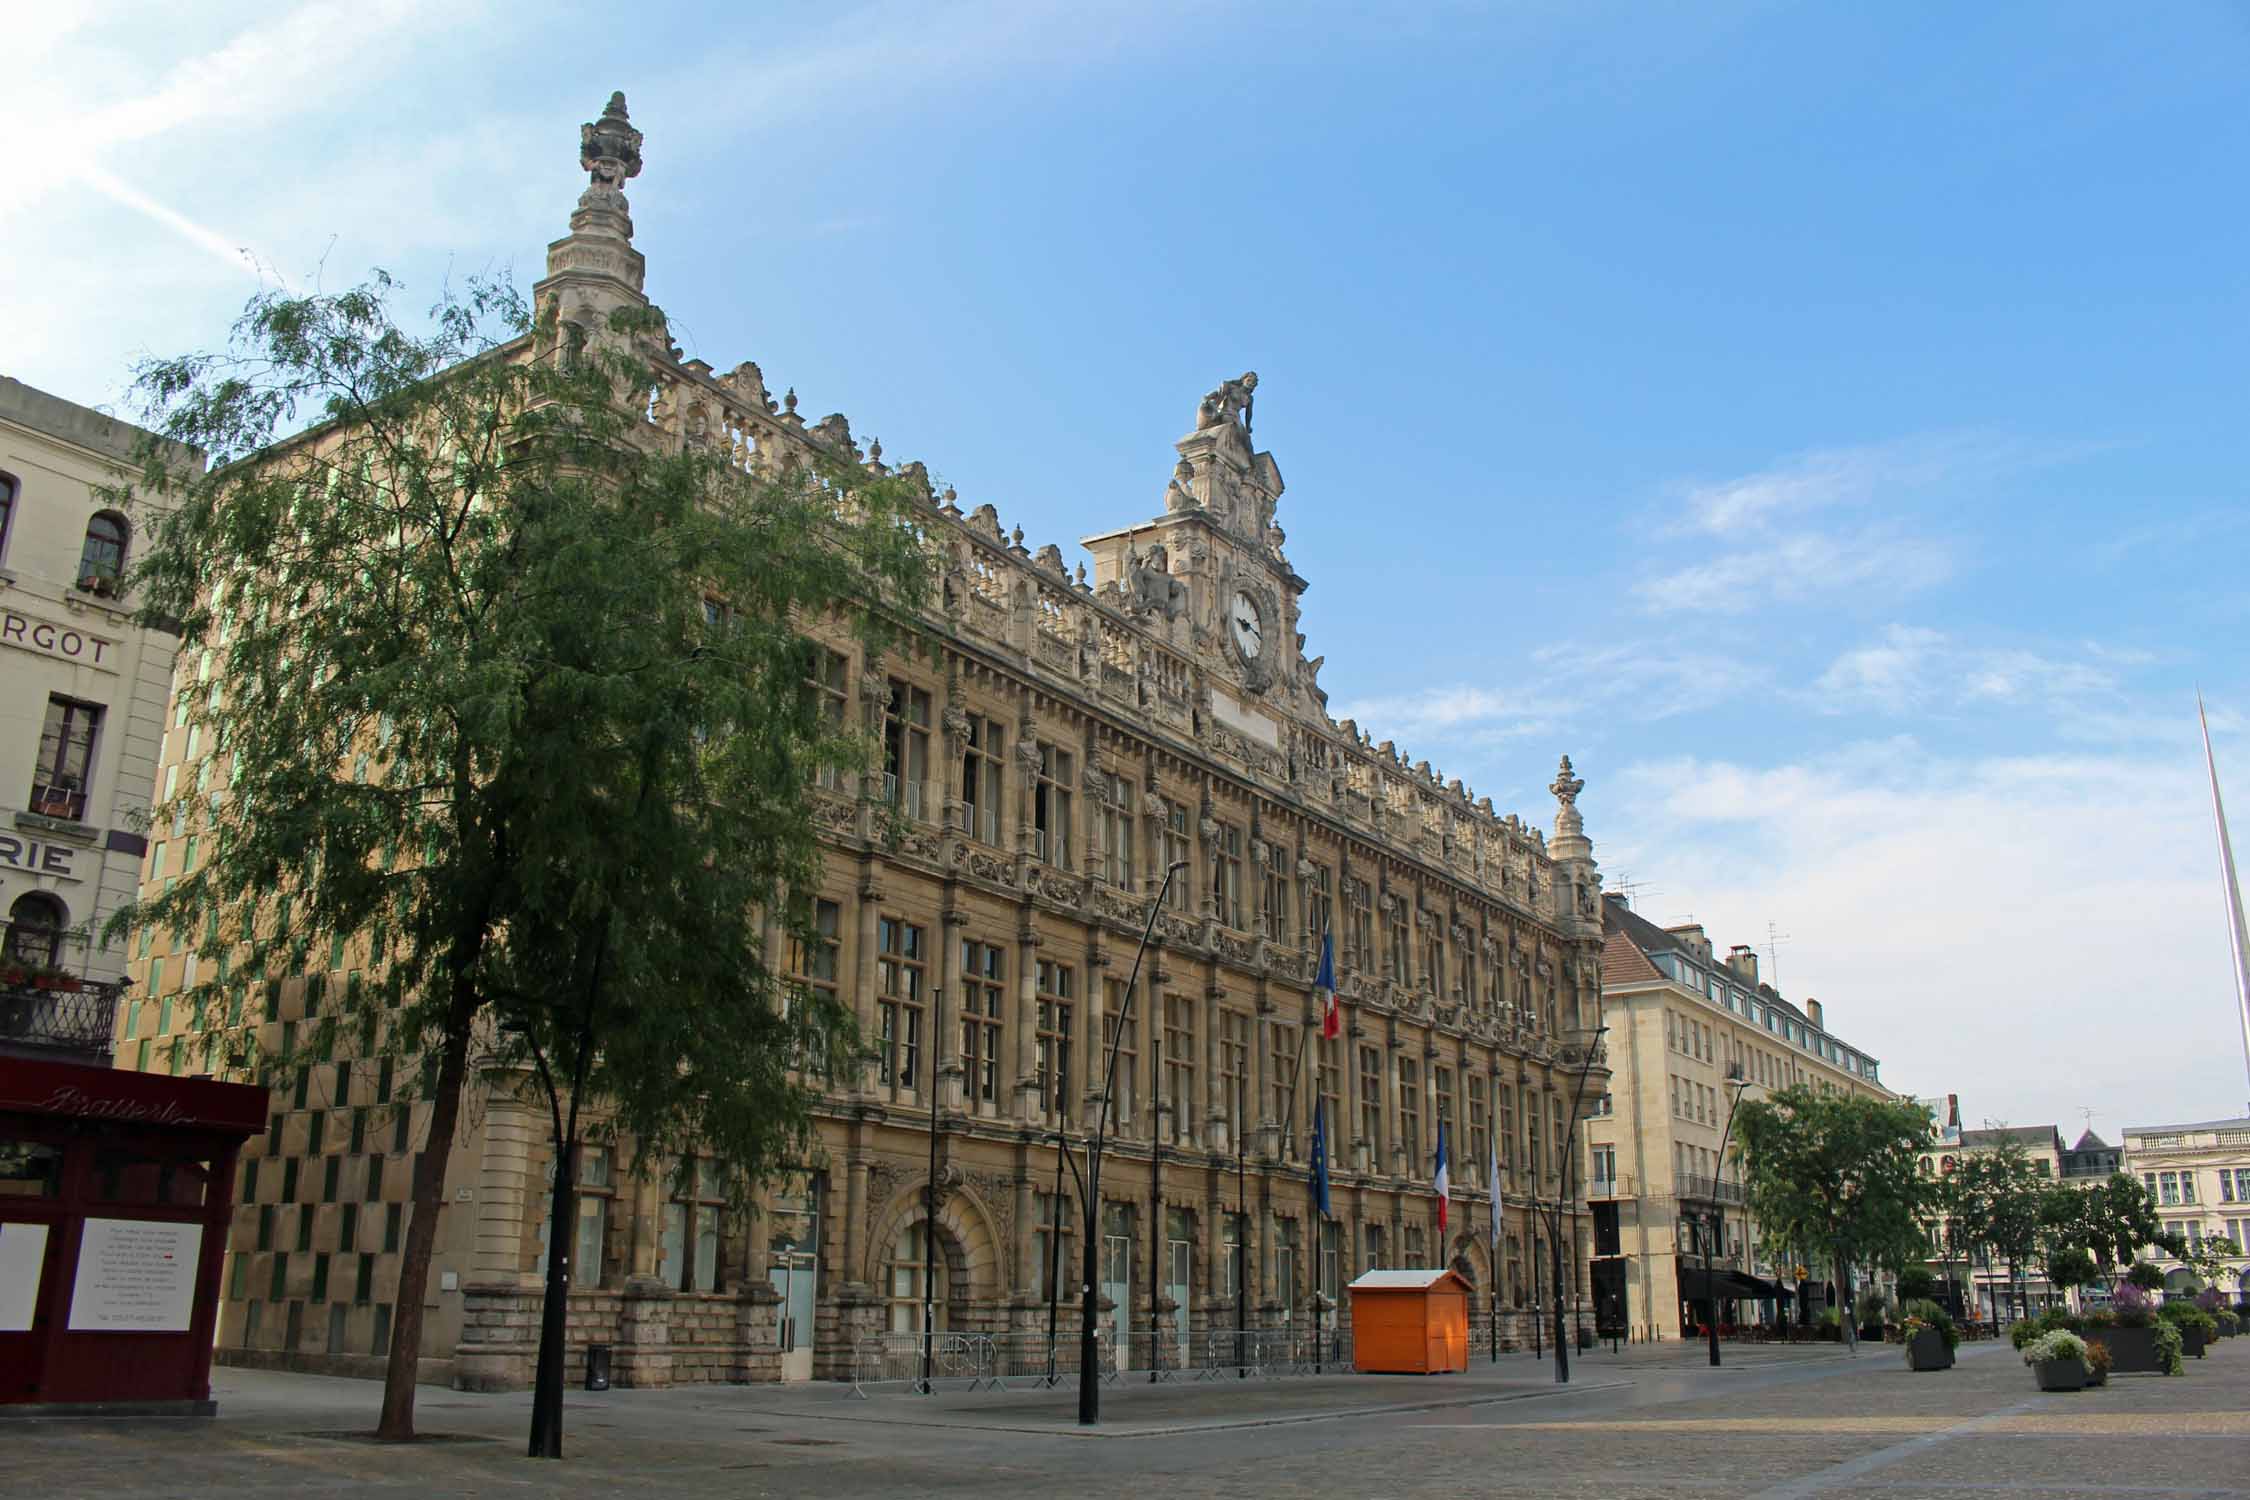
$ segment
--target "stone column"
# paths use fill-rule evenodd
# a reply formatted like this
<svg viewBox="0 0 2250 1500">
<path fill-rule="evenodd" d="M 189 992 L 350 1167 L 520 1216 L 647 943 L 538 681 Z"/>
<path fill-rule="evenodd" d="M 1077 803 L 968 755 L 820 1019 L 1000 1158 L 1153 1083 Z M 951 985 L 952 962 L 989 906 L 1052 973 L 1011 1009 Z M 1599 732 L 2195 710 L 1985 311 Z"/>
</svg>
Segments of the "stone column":
<svg viewBox="0 0 2250 1500">
<path fill-rule="evenodd" d="M 965 1080 L 960 1048 L 963 990 L 959 950 L 967 917 L 965 910 L 949 905 L 940 914 L 941 945 L 938 966 L 938 992 L 933 995 L 928 1019 L 932 1030 L 927 1056 L 934 1070 L 924 1089 L 924 1102 L 957 1111 L 965 1105 Z"/>
</svg>

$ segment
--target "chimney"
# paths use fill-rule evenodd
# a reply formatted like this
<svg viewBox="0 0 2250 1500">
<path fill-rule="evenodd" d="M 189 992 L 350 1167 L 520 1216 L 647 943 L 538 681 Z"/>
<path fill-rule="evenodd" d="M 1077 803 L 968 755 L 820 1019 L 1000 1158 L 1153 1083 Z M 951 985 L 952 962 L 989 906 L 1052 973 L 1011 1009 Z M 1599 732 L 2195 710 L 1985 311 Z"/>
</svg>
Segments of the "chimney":
<svg viewBox="0 0 2250 1500">
<path fill-rule="evenodd" d="M 1748 945 L 1737 944 L 1731 948 L 1727 958 L 1727 965 L 1732 972 L 1754 986 L 1758 983 L 1758 964 L 1755 950 Z"/>
<path fill-rule="evenodd" d="M 1802 1003 L 1803 1010 L 1809 1022 L 1813 1027 L 1824 1031 L 1823 1008 L 1820 1001 L 1808 997 Z"/>
<path fill-rule="evenodd" d="M 1665 927 L 1665 932 L 1678 940 L 1701 960 L 1708 962 L 1712 955 L 1712 946 L 1700 923 L 1689 923 Z"/>
</svg>

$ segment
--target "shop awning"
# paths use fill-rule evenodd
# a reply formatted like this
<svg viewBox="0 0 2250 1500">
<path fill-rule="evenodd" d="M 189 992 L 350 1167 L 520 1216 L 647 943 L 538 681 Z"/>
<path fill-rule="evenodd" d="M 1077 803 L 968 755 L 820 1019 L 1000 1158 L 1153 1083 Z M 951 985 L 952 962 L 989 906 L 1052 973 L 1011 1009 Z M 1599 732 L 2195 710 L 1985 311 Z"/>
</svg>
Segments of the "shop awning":
<svg viewBox="0 0 2250 1500">
<path fill-rule="evenodd" d="M 1707 1291 L 1704 1270 L 1701 1266 L 1681 1266 L 1677 1277 L 1682 1300 L 1699 1302 L 1714 1293 L 1718 1299 L 1763 1300 L 1776 1298 L 1782 1291 L 1775 1283 L 1723 1267 L 1714 1267 L 1709 1274 L 1711 1285 Z"/>
</svg>

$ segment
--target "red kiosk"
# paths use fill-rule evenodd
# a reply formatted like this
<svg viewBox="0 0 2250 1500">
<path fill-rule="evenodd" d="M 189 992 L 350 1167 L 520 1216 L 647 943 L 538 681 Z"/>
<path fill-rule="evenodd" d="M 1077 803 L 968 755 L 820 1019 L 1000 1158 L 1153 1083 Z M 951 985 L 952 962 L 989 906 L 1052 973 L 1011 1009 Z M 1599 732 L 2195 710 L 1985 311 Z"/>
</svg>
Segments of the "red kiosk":
<svg viewBox="0 0 2250 1500">
<path fill-rule="evenodd" d="M 264 1128 L 268 1094 L 261 1088 L 39 1059 L 0 1056 L 0 1408 L 212 1415 L 209 1378 L 237 1155 L 244 1139 Z"/>
</svg>

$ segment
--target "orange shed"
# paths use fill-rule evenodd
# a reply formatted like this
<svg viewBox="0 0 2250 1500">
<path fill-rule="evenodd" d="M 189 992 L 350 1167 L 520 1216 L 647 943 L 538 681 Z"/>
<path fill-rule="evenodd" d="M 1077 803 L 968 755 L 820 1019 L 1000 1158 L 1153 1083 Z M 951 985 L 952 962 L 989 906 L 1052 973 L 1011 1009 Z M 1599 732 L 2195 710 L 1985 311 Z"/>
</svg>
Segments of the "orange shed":
<svg viewBox="0 0 2250 1500">
<path fill-rule="evenodd" d="M 1467 1369 L 1470 1284 L 1452 1270 L 1396 1270 L 1369 1271 L 1350 1284 L 1355 1369 L 1364 1373 L 1445 1373 Z"/>
</svg>

